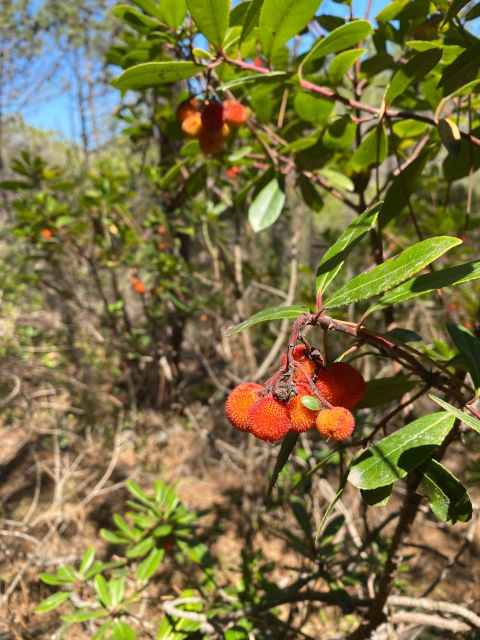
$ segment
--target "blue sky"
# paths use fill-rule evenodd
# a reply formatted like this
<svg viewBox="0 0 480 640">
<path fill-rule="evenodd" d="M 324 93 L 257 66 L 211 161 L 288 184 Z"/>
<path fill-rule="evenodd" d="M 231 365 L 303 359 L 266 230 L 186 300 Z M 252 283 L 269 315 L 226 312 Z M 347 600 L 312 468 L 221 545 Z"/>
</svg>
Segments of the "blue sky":
<svg viewBox="0 0 480 640">
<path fill-rule="evenodd" d="M 61 138 L 78 141 L 80 134 L 80 124 L 76 104 L 76 96 L 66 89 L 60 76 L 55 78 L 50 82 L 44 95 L 39 95 L 37 99 L 31 100 L 27 107 L 19 110 L 26 123 L 39 128 L 57 132 Z M 119 103 L 119 92 L 112 88 L 105 92 L 104 96 L 97 102 L 97 106 L 100 125 L 106 127 L 111 113 Z M 337 3 L 332 0 L 324 0 L 320 8 L 322 13 L 342 16 L 346 15 L 347 9 L 344 5 Z M 363 17 L 368 3 L 367 0 L 353 0 L 354 16 Z M 373 0 L 370 17 L 374 18 L 383 7 L 387 4 L 389 0 Z M 52 56 L 46 55 L 42 65 L 45 70 L 52 62 Z"/>
</svg>

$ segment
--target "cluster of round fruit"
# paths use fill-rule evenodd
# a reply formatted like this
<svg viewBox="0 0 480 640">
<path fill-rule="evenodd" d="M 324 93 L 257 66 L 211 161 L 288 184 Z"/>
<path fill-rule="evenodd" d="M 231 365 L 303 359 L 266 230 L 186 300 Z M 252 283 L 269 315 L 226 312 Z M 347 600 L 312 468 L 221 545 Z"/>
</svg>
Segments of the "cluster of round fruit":
<svg viewBox="0 0 480 640">
<path fill-rule="evenodd" d="M 338 441 L 344 440 L 352 434 L 355 426 L 354 418 L 350 410 L 362 400 L 366 391 L 366 383 L 360 373 L 348 363 L 336 362 L 324 367 L 321 357 L 315 355 L 307 346 L 302 344 L 293 348 L 289 364 L 287 360 L 287 353 L 283 355 L 282 366 L 265 386 L 250 382 L 243 383 L 234 388 L 227 398 L 226 407 L 227 418 L 236 429 L 248 432 L 265 441 L 274 442 L 286 435 L 290 431 L 301 433 L 315 426 L 325 439 L 331 438 Z M 307 407 L 318 405 L 315 398 L 321 402 L 321 408 L 314 409 Z"/>
<path fill-rule="evenodd" d="M 202 151 L 207 155 L 216 155 L 222 150 L 223 146 L 230 137 L 232 132 L 232 128 L 238 127 L 245 123 L 248 117 L 247 108 L 238 101 L 230 100 L 222 102 L 216 100 L 201 103 L 197 98 L 189 98 L 179 105 L 176 112 L 178 120 L 182 123 L 182 130 L 187 136 L 198 139 Z"/>
</svg>

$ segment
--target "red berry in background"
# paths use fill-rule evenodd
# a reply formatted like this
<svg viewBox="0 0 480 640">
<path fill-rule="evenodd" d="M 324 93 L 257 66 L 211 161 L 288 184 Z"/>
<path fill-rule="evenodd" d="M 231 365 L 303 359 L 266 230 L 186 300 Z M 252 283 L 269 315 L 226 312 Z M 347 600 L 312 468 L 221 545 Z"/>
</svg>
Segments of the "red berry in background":
<svg viewBox="0 0 480 640">
<path fill-rule="evenodd" d="M 240 168 L 236 165 L 232 166 L 234 167 L 229 168 L 226 172 L 227 177 L 230 179 L 235 179 L 239 172 L 240 172 Z"/>
<path fill-rule="evenodd" d="M 248 430 L 255 436 L 260 439 L 270 442 L 274 442 L 285 436 L 291 427 L 290 417 L 286 406 L 273 398 L 273 396 L 269 395 L 259 399 L 252 407 L 248 414 Z"/>
<path fill-rule="evenodd" d="M 182 122 L 188 117 L 200 111 L 200 103 L 197 99 L 192 97 L 185 100 L 178 105 L 176 112 L 177 119 Z"/>
<path fill-rule="evenodd" d="M 47 228 L 43 228 L 41 232 L 41 237 L 44 239 L 50 239 L 54 236 L 53 231 Z"/>
<path fill-rule="evenodd" d="M 366 391 L 366 385 L 365 381 L 359 372 L 349 364 L 341 362 L 335 362 L 318 373 L 316 385 L 322 397 L 328 402 L 336 407 L 343 407 L 350 409 L 357 405 L 364 398 Z"/>
<path fill-rule="evenodd" d="M 201 115 L 201 121 L 204 128 L 211 133 L 221 129 L 225 121 L 224 114 L 224 108 L 222 104 L 218 102 L 211 102 L 206 104 Z"/>
<path fill-rule="evenodd" d="M 225 409 L 226 415 L 231 424 L 237 429 L 241 431 L 248 431 L 248 415 L 251 408 L 259 399 L 262 389 L 261 385 L 250 382 L 246 382 L 240 384 L 232 390 L 227 399 Z"/>
<path fill-rule="evenodd" d="M 257 67 L 262 67 L 263 65 L 264 64 L 262 59 L 260 58 L 256 58 L 254 61 L 254 65 Z"/>
<path fill-rule="evenodd" d="M 337 441 L 342 441 L 350 437 L 354 430 L 355 424 L 354 417 L 349 410 L 343 407 L 335 407 L 319 411 L 316 418 L 316 428 L 325 439 L 331 438 Z"/>
</svg>

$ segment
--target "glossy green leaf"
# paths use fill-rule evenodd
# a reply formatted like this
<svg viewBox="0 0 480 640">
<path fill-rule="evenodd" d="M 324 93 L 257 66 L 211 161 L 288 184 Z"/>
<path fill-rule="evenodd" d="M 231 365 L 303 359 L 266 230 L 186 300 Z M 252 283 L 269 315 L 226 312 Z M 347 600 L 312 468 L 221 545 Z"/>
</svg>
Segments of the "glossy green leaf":
<svg viewBox="0 0 480 640">
<path fill-rule="evenodd" d="M 381 164 L 386 158 L 388 150 L 388 139 L 383 125 L 379 125 L 372 128 L 363 139 L 361 143 L 354 152 L 349 162 L 354 171 L 361 172 L 366 170 L 373 165 Z"/>
<path fill-rule="evenodd" d="M 276 50 L 291 38 L 301 31 L 310 21 L 313 17 L 322 0 L 264 0 L 260 13 L 259 24 L 260 41 L 264 52 L 268 59 L 271 59 Z"/>
<path fill-rule="evenodd" d="M 343 266 L 345 259 L 351 251 L 368 232 L 375 223 L 381 207 L 383 203 L 379 202 L 368 209 L 355 219 L 345 230 L 333 245 L 327 250 L 318 264 L 316 276 L 316 284 L 317 296 L 321 291 L 322 295 Z"/>
<path fill-rule="evenodd" d="M 466 489 L 455 476 L 437 461 L 432 459 L 420 467 L 423 477 L 418 489 L 419 493 L 426 496 L 429 501 L 431 510 L 440 521 L 447 522 L 453 524 L 458 521 L 466 522 L 470 520 L 472 516 L 472 505 L 470 497 Z"/>
<path fill-rule="evenodd" d="M 133 4 L 134 4 L 144 11 L 148 15 L 153 16 L 161 19 L 162 15 L 159 4 L 158 4 L 153 0 L 132 0 Z"/>
<path fill-rule="evenodd" d="M 271 72 L 262 74 L 256 73 L 250 74 L 246 74 L 228 81 L 219 87 L 219 91 L 224 91 L 241 86 L 251 84 L 260 84 L 277 81 L 282 78 L 286 80 L 288 73 L 284 71 L 273 71 Z"/>
<path fill-rule="evenodd" d="M 387 88 L 385 95 L 385 101 L 388 105 L 396 98 L 404 93 L 410 85 L 422 78 L 436 66 L 442 57 L 442 50 L 436 48 L 415 54 L 407 63 L 397 70 Z"/>
<path fill-rule="evenodd" d="M 249 207 L 248 218 L 251 226 L 254 232 L 258 232 L 268 228 L 277 220 L 281 213 L 285 202 L 285 194 L 277 179 L 274 178 L 259 192 Z"/>
<path fill-rule="evenodd" d="M 374 444 L 355 461 L 350 471 L 348 479 L 350 483 L 361 489 L 375 489 L 389 485 L 395 481 L 402 478 L 410 471 L 426 460 L 442 442 L 453 426 L 454 418 L 442 412 L 425 415 Z"/>
<path fill-rule="evenodd" d="M 264 0 L 251 0 L 248 7 L 244 20 L 241 34 L 240 38 L 240 42 L 243 42 L 250 34 L 258 23 L 261 8 Z"/>
<path fill-rule="evenodd" d="M 480 70 L 480 42 L 474 45 L 469 47 L 450 64 L 443 70 L 438 86 L 440 88 L 442 88 L 445 96 L 451 94 L 477 78 Z"/>
<path fill-rule="evenodd" d="M 445 287 L 452 286 L 480 278 L 480 260 L 467 263 L 421 275 L 402 284 L 380 298 L 379 302 L 371 307 L 368 311 L 369 314 L 376 310 L 414 298 Z"/>
<path fill-rule="evenodd" d="M 359 49 L 353 49 L 340 53 L 332 60 L 328 69 L 329 78 L 334 85 L 339 84 L 347 72 L 361 55 L 366 52 L 366 49 L 357 48 Z"/>
<path fill-rule="evenodd" d="M 358 275 L 331 296 L 326 303 L 326 308 L 331 308 L 370 298 L 389 289 L 406 280 L 435 260 L 447 251 L 461 243 L 460 239 L 447 236 L 440 236 L 419 242 L 374 268 L 372 271 Z"/>
<path fill-rule="evenodd" d="M 53 610 L 68 600 L 70 596 L 70 592 L 61 591 L 54 594 L 41 601 L 35 610 L 38 613 L 43 613 L 48 612 Z"/>
<path fill-rule="evenodd" d="M 174 61 L 170 62 L 148 62 L 137 65 L 128 69 L 120 76 L 111 82 L 119 90 L 130 90 L 141 89 L 166 84 L 170 84 L 193 76 L 199 73 L 204 67 L 193 62 L 187 61 Z"/>
<path fill-rule="evenodd" d="M 165 553 L 164 549 L 154 548 L 149 554 L 139 565 L 136 572 L 136 579 L 141 582 L 149 580 L 155 573 L 160 565 L 163 559 Z"/>
<path fill-rule="evenodd" d="M 327 121 L 334 108 L 334 103 L 331 101 L 308 92 L 299 90 L 296 94 L 294 100 L 294 107 L 296 112 L 301 119 L 307 122 L 317 125 Z"/>
<path fill-rule="evenodd" d="M 417 182 L 430 156 L 430 149 L 426 148 L 417 158 L 411 162 L 394 178 L 389 187 L 385 196 L 384 205 L 379 216 L 379 224 L 383 228 L 398 216 L 408 204 L 408 200 L 413 193 Z"/>
<path fill-rule="evenodd" d="M 274 467 L 266 495 L 266 501 L 269 502 L 273 488 L 277 480 L 279 475 L 287 462 L 289 457 L 295 446 L 299 436 L 299 434 L 292 431 L 285 436 L 282 442 Z"/>
<path fill-rule="evenodd" d="M 459 352 L 461 357 L 465 363 L 470 374 L 476 390 L 480 390 L 480 341 L 466 327 L 452 323 L 447 323 L 446 327 L 453 341 Z"/>
<path fill-rule="evenodd" d="M 217 48 L 221 48 L 226 33 L 229 25 L 230 5 L 230 0 L 187 0 L 187 6 L 198 29 L 207 39 L 213 45 Z"/>
<path fill-rule="evenodd" d="M 403 375 L 399 375 L 391 377 L 384 377 L 367 381 L 366 392 L 365 396 L 357 408 L 370 408 L 384 405 L 398 400 L 406 393 L 410 391 L 418 385 L 418 381 L 407 376 Z"/>
<path fill-rule="evenodd" d="M 335 29 L 325 37 L 317 41 L 312 47 L 302 62 L 302 66 L 308 62 L 322 57 L 328 55 L 333 54 L 353 46 L 371 34 L 373 30 L 371 24 L 365 20 L 354 20 Z"/>
<path fill-rule="evenodd" d="M 395 19 L 400 12 L 412 1 L 410 0 L 393 0 L 386 5 L 377 15 L 376 18 L 377 22 L 382 22 L 389 21 Z"/>
<path fill-rule="evenodd" d="M 465 424 L 473 429 L 479 433 L 480 433 L 480 420 L 474 417 L 471 413 L 467 413 L 453 406 L 447 402 L 433 395 L 428 396 L 440 406 L 446 410 L 449 414 L 457 418 Z"/>
<path fill-rule="evenodd" d="M 295 305 L 293 306 L 287 306 L 283 307 L 279 306 L 266 309 L 255 314 L 240 324 L 227 330 L 225 334 L 227 336 L 231 336 L 260 323 L 272 320 L 277 320 L 287 318 L 293 319 L 298 317 L 304 313 L 309 312 L 309 308 L 301 305 Z"/>
</svg>

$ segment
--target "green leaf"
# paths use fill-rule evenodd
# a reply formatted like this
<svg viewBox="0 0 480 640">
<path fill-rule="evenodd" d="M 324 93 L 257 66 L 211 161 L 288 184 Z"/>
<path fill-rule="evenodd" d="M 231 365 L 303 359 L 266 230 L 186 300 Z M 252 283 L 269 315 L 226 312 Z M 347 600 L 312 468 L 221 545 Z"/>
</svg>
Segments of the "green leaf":
<svg viewBox="0 0 480 640">
<path fill-rule="evenodd" d="M 260 41 L 264 52 L 268 59 L 271 59 L 276 50 L 291 38 L 301 31 L 311 21 L 322 0 L 264 0 L 260 13 L 259 24 Z"/>
<path fill-rule="evenodd" d="M 57 575 L 52 574 L 48 573 L 40 573 L 39 576 L 40 580 L 46 584 L 57 586 L 63 585 L 72 583 L 69 578 L 63 578 Z"/>
<path fill-rule="evenodd" d="M 294 100 L 294 107 L 295 111 L 302 120 L 317 125 L 327 121 L 329 116 L 333 110 L 334 106 L 333 102 L 324 98 L 312 94 L 308 92 L 299 90 L 296 94 Z"/>
<path fill-rule="evenodd" d="M 240 37 L 240 43 L 242 43 L 250 34 L 258 23 L 259 16 L 262 5 L 264 0 L 252 0 L 249 4 L 245 17 L 243 24 L 242 31 Z"/>
<path fill-rule="evenodd" d="M 108 616 L 108 611 L 101 609 L 95 610 L 81 609 L 74 613 L 62 616 L 62 620 L 66 622 L 73 623 L 78 623 L 100 618 Z"/>
<path fill-rule="evenodd" d="M 136 632 L 126 623 L 117 619 L 112 629 L 111 640 L 136 640 L 137 636 Z"/>
<path fill-rule="evenodd" d="M 419 486 L 418 491 L 421 495 L 426 495 L 429 501 L 431 510 L 440 521 L 447 522 L 453 524 L 459 520 L 463 522 L 469 521 L 472 516 L 472 505 L 470 497 L 467 491 L 457 478 L 442 465 L 433 459 L 419 468 L 423 473 L 423 478 Z"/>
<path fill-rule="evenodd" d="M 155 543 L 153 537 L 148 537 L 143 540 L 129 549 L 125 555 L 129 558 L 134 558 L 146 555 L 153 547 Z"/>
<path fill-rule="evenodd" d="M 341 83 L 343 77 L 361 55 L 366 52 L 366 49 L 353 49 L 337 54 L 328 67 L 328 73 L 331 81 L 334 85 Z"/>
<path fill-rule="evenodd" d="M 361 143 L 354 153 L 349 162 L 355 172 L 360 172 L 364 171 L 373 165 L 381 164 L 386 158 L 388 150 L 388 142 L 386 133 L 383 125 L 379 125 L 372 128 L 363 139 Z"/>
<path fill-rule="evenodd" d="M 371 34 L 373 30 L 371 24 L 365 20 L 355 20 L 338 27 L 325 37 L 317 41 L 310 50 L 303 60 L 302 66 L 308 62 L 343 50 L 351 47 Z"/>
<path fill-rule="evenodd" d="M 187 6 L 185 0 L 161 0 L 160 5 L 158 8 L 162 18 L 169 27 L 176 30 L 182 25 L 187 13 Z"/>
<path fill-rule="evenodd" d="M 273 71 L 271 72 L 262 74 L 256 73 L 243 75 L 233 79 L 219 86 L 219 91 L 224 91 L 241 86 L 254 83 L 256 84 L 273 82 L 282 77 L 285 81 L 288 73 L 284 71 Z"/>
<path fill-rule="evenodd" d="M 391 377 L 383 377 L 378 379 L 374 379 L 367 382 L 366 393 L 358 408 L 371 408 L 397 401 L 406 393 L 410 391 L 418 385 L 418 381 L 410 378 L 404 375 L 398 375 Z"/>
<path fill-rule="evenodd" d="M 266 495 L 266 502 L 269 502 L 272 492 L 274 486 L 280 473 L 283 469 L 288 460 L 289 457 L 295 446 L 299 436 L 299 434 L 291 431 L 285 437 L 282 442 L 281 447 L 276 460 Z"/>
<path fill-rule="evenodd" d="M 287 318 L 296 318 L 305 313 L 309 312 L 309 308 L 301 305 L 292 305 L 294 306 L 276 307 L 271 307 L 255 314 L 243 322 L 227 330 L 225 334 L 227 336 L 231 336 L 260 323 L 272 320 L 277 320 Z"/>
<path fill-rule="evenodd" d="M 116 579 L 111 579 L 108 584 L 112 606 L 118 606 L 122 601 L 124 596 L 125 590 L 125 577 L 121 577 Z"/>
<path fill-rule="evenodd" d="M 354 192 L 355 188 L 354 184 L 350 178 L 342 173 L 327 167 L 319 169 L 315 172 L 320 175 L 330 182 L 332 186 L 349 192 Z"/>
<path fill-rule="evenodd" d="M 369 490 L 365 489 L 361 489 L 361 494 L 363 499 L 369 506 L 376 507 L 385 506 L 388 502 L 393 488 L 393 484 L 388 485 Z"/>
<path fill-rule="evenodd" d="M 94 584 L 98 599 L 103 606 L 107 608 L 111 607 L 111 599 L 109 587 L 107 582 L 102 575 L 97 575 L 94 580 Z"/>
<path fill-rule="evenodd" d="M 259 192 L 249 207 L 248 218 L 251 226 L 254 232 L 258 232 L 268 228 L 278 219 L 285 203 L 285 193 L 281 188 L 276 178 L 274 178 Z"/>
<path fill-rule="evenodd" d="M 187 61 L 173 61 L 171 62 L 148 62 L 137 65 L 128 69 L 120 76 L 112 81 L 113 86 L 121 90 L 128 90 L 141 89 L 166 84 L 170 84 L 193 76 L 200 72 L 204 67 L 193 62 Z"/>
<path fill-rule="evenodd" d="M 126 484 L 128 491 L 138 500 L 145 505 L 151 507 L 155 505 L 154 501 L 150 499 L 140 486 L 132 480 L 128 480 Z"/>
<path fill-rule="evenodd" d="M 442 56 L 442 49 L 433 48 L 416 54 L 394 74 L 386 90 L 385 97 L 385 103 L 389 104 L 396 98 L 404 93 L 409 86 L 423 77 L 437 65 Z"/>
<path fill-rule="evenodd" d="M 443 25 L 452 20 L 460 11 L 464 7 L 469 4 L 470 0 L 452 0 L 450 3 L 442 24 Z"/>
<path fill-rule="evenodd" d="M 353 464 L 348 479 L 350 483 L 361 489 L 375 489 L 386 486 L 403 477 L 410 471 L 415 468 L 431 455 L 436 448 L 440 445 L 453 426 L 454 418 L 442 412 L 425 415 L 376 443 L 360 456 Z"/>
<path fill-rule="evenodd" d="M 474 261 L 430 273 L 421 275 L 402 284 L 383 296 L 378 303 L 371 307 L 367 312 L 370 313 L 377 310 L 448 286 L 452 286 L 480 278 L 480 261 Z"/>
<path fill-rule="evenodd" d="M 432 400 L 442 407 L 451 415 L 459 419 L 465 424 L 480 433 L 480 420 L 479 420 L 469 413 L 465 413 L 459 409 L 455 407 L 443 400 L 433 395 L 428 395 Z"/>
<path fill-rule="evenodd" d="M 412 276 L 446 252 L 461 243 L 461 239 L 447 236 L 440 236 L 419 242 L 374 268 L 371 272 L 360 274 L 336 292 L 326 303 L 326 308 L 332 308 L 336 306 L 341 306 L 372 297 L 389 289 Z"/>
<path fill-rule="evenodd" d="M 154 575 L 163 559 L 165 553 L 164 549 L 154 548 L 149 554 L 138 566 L 136 573 L 136 579 L 141 582 L 147 581 Z"/>
<path fill-rule="evenodd" d="M 52 595 L 41 601 L 35 610 L 38 613 L 43 613 L 48 612 L 53 610 L 65 602 L 70 598 L 71 593 L 62 591 Z"/>
<path fill-rule="evenodd" d="M 376 18 L 377 22 L 384 22 L 389 21 L 395 19 L 400 12 L 408 5 L 411 0 L 393 0 L 377 14 Z"/>
<path fill-rule="evenodd" d="M 375 223 L 381 207 L 383 203 L 379 202 L 368 209 L 355 219 L 345 230 L 337 240 L 326 252 L 321 259 L 317 268 L 316 279 L 316 284 L 317 296 L 320 292 L 324 294 L 327 288 L 343 266 L 346 257 L 371 228 Z"/>
<path fill-rule="evenodd" d="M 158 20 L 153 19 L 145 15 L 141 12 L 128 5 L 119 4 L 112 9 L 112 13 L 123 22 L 141 33 L 149 33 L 152 29 L 160 27 Z"/>
<path fill-rule="evenodd" d="M 93 562 L 95 558 L 95 552 L 93 547 L 88 547 L 84 554 L 78 570 L 80 574 L 84 577 L 88 571 Z"/>
<path fill-rule="evenodd" d="M 469 47 L 449 65 L 443 71 L 437 87 L 443 88 L 444 97 L 449 95 L 465 85 L 476 79 L 478 75 L 480 67 L 480 42 L 474 45 Z"/>
<path fill-rule="evenodd" d="M 427 147 L 416 159 L 411 162 L 394 178 L 389 187 L 386 194 L 383 208 L 379 216 L 379 223 L 382 228 L 398 216 L 407 205 L 409 199 L 430 155 L 430 151 Z"/>
<path fill-rule="evenodd" d="M 302 405 L 309 409 L 313 411 L 317 411 L 321 409 L 323 405 L 322 405 L 321 401 L 317 397 L 309 395 L 305 395 L 301 397 L 301 401 Z"/>
<path fill-rule="evenodd" d="M 453 341 L 466 365 L 471 377 L 476 390 L 480 390 L 480 341 L 464 326 L 451 323 L 447 323 L 446 327 Z"/>
<path fill-rule="evenodd" d="M 207 39 L 211 44 L 220 50 L 229 25 L 230 5 L 230 0 L 187 0 L 187 6 L 198 29 Z"/>
</svg>

